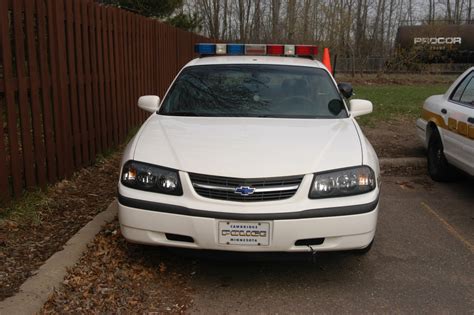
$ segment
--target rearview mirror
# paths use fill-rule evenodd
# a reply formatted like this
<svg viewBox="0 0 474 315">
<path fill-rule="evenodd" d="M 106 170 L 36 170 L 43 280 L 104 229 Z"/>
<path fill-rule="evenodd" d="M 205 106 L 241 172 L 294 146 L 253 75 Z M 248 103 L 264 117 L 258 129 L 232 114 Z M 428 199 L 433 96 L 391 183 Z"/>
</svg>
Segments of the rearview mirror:
<svg viewBox="0 0 474 315">
<path fill-rule="evenodd" d="M 160 98 L 158 96 L 154 95 L 144 95 L 146 96 L 141 96 L 138 100 L 138 107 L 146 111 L 153 113 L 157 111 L 159 107 L 160 102 Z"/>
<path fill-rule="evenodd" d="M 342 95 L 346 98 L 350 98 L 353 94 L 353 89 L 351 84 L 350 83 L 346 83 L 342 82 L 337 84 L 338 88 Z"/>
<path fill-rule="evenodd" d="M 338 99 L 334 99 L 329 102 L 328 107 L 329 110 L 334 116 L 338 116 L 340 113 L 344 108 L 344 104 L 342 100 Z"/>
<path fill-rule="evenodd" d="M 350 111 L 353 117 L 355 117 L 371 113 L 373 110 L 373 105 L 371 101 L 358 99 L 352 99 L 354 100 L 350 100 L 349 105 L 350 103 Z"/>
</svg>

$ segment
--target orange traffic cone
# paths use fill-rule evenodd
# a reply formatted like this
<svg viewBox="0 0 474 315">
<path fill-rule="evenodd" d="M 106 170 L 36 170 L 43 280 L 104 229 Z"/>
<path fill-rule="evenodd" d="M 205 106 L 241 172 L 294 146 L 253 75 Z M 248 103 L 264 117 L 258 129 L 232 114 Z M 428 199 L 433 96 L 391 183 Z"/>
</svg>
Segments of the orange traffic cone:
<svg viewBox="0 0 474 315">
<path fill-rule="evenodd" d="M 324 48 L 322 60 L 322 62 L 326 67 L 331 74 L 333 73 L 332 67 L 331 64 L 329 50 L 328 48 Z"/>
</svg>

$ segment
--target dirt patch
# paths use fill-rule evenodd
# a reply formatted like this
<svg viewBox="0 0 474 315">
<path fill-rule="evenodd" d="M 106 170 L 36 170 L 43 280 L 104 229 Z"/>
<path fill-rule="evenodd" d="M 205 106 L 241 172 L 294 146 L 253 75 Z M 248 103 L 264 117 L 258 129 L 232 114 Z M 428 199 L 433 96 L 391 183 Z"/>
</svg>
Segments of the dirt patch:
<svg viewBox="0 0 474 315">
<path fill-rule="evenodd" d="M 120 149 L 118 152 L 90 167 L 77 172 L 72 179 L 63 181 L 51 187 L 41 199 L 41 203 L 32 205 L 34 212 L 35 220 L 19 220 L 11 219 L 0 222 L 0 301 L 17 292 L 21 284 L 39 268 L 51 255 L 60 250 L 67 241 L 71 237 L 97 214 L 106 209 L 116 195 L 116 188 L 121 154 Z"/>
<path fill-rule="evenodd" d="M 176 267 L 180 265 L 193 265 L 191 264 L 179 264 L 177 260 L 183 258 L 168 254 L 162 256 L 162 249 L 155 247 L 140 246 L 127 243 L 120 233 L 119 225 L 117 221 L 109 224 L 98 234 L 86 253 L 66 277 L 61 288 L 52 295 L 40 313 L 44 314 L 51 313 L 146 313 L 152 312 L 181 314 L 192 304 L 191 291 L 188 285 L 188 275 L 192 274 L 191 270 L 182 270 L 189 267 Z"/>
<path fill-rule="evenodd" d="M 426 155 L 425 150 L 421 142 L 416 133 L 415 119 L 399 117 L 399 118 L 388 121 L 382 121 L 376 122 L 374 126 L 361 126 L 362 130 L 373 146 L 379 158 L 419 157 L 425 157 Z"/>
</svg>

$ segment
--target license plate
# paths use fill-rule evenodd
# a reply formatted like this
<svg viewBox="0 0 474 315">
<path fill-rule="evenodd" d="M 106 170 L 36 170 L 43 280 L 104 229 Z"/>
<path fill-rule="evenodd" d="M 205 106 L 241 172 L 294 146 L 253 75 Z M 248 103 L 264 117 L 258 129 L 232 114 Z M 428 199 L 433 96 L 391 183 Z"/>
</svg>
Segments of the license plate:
<svg viewBox="0 0 474 315">
<path fill-rule="evenodd" d="M 218 240 L 219 244 L 235 245 L 258 246 L 268 246 L 270 243 L 270 238 L 271 226 L 270 222 L 242 222 L 222 221 L 218 221 Z"/>
</svg>

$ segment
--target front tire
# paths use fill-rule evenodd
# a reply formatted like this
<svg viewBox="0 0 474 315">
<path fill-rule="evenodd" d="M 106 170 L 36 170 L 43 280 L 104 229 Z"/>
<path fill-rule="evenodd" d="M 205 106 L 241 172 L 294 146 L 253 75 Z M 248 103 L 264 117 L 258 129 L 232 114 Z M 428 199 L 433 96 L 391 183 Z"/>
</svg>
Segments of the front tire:
<svg viewBox="0 0 474 315">
<path fill-rule="evenodd" d="M 430 176 L 433 180 L 442 182 L 452 180 L 451 172 L 451 168 L 444 154 L 444 150 L 442 142 L 438 130 L 434 129 L 429 139 L 428 148 L 428 155 L 427 159 L 428 163 L 428 172 Z"/>
</svg>

